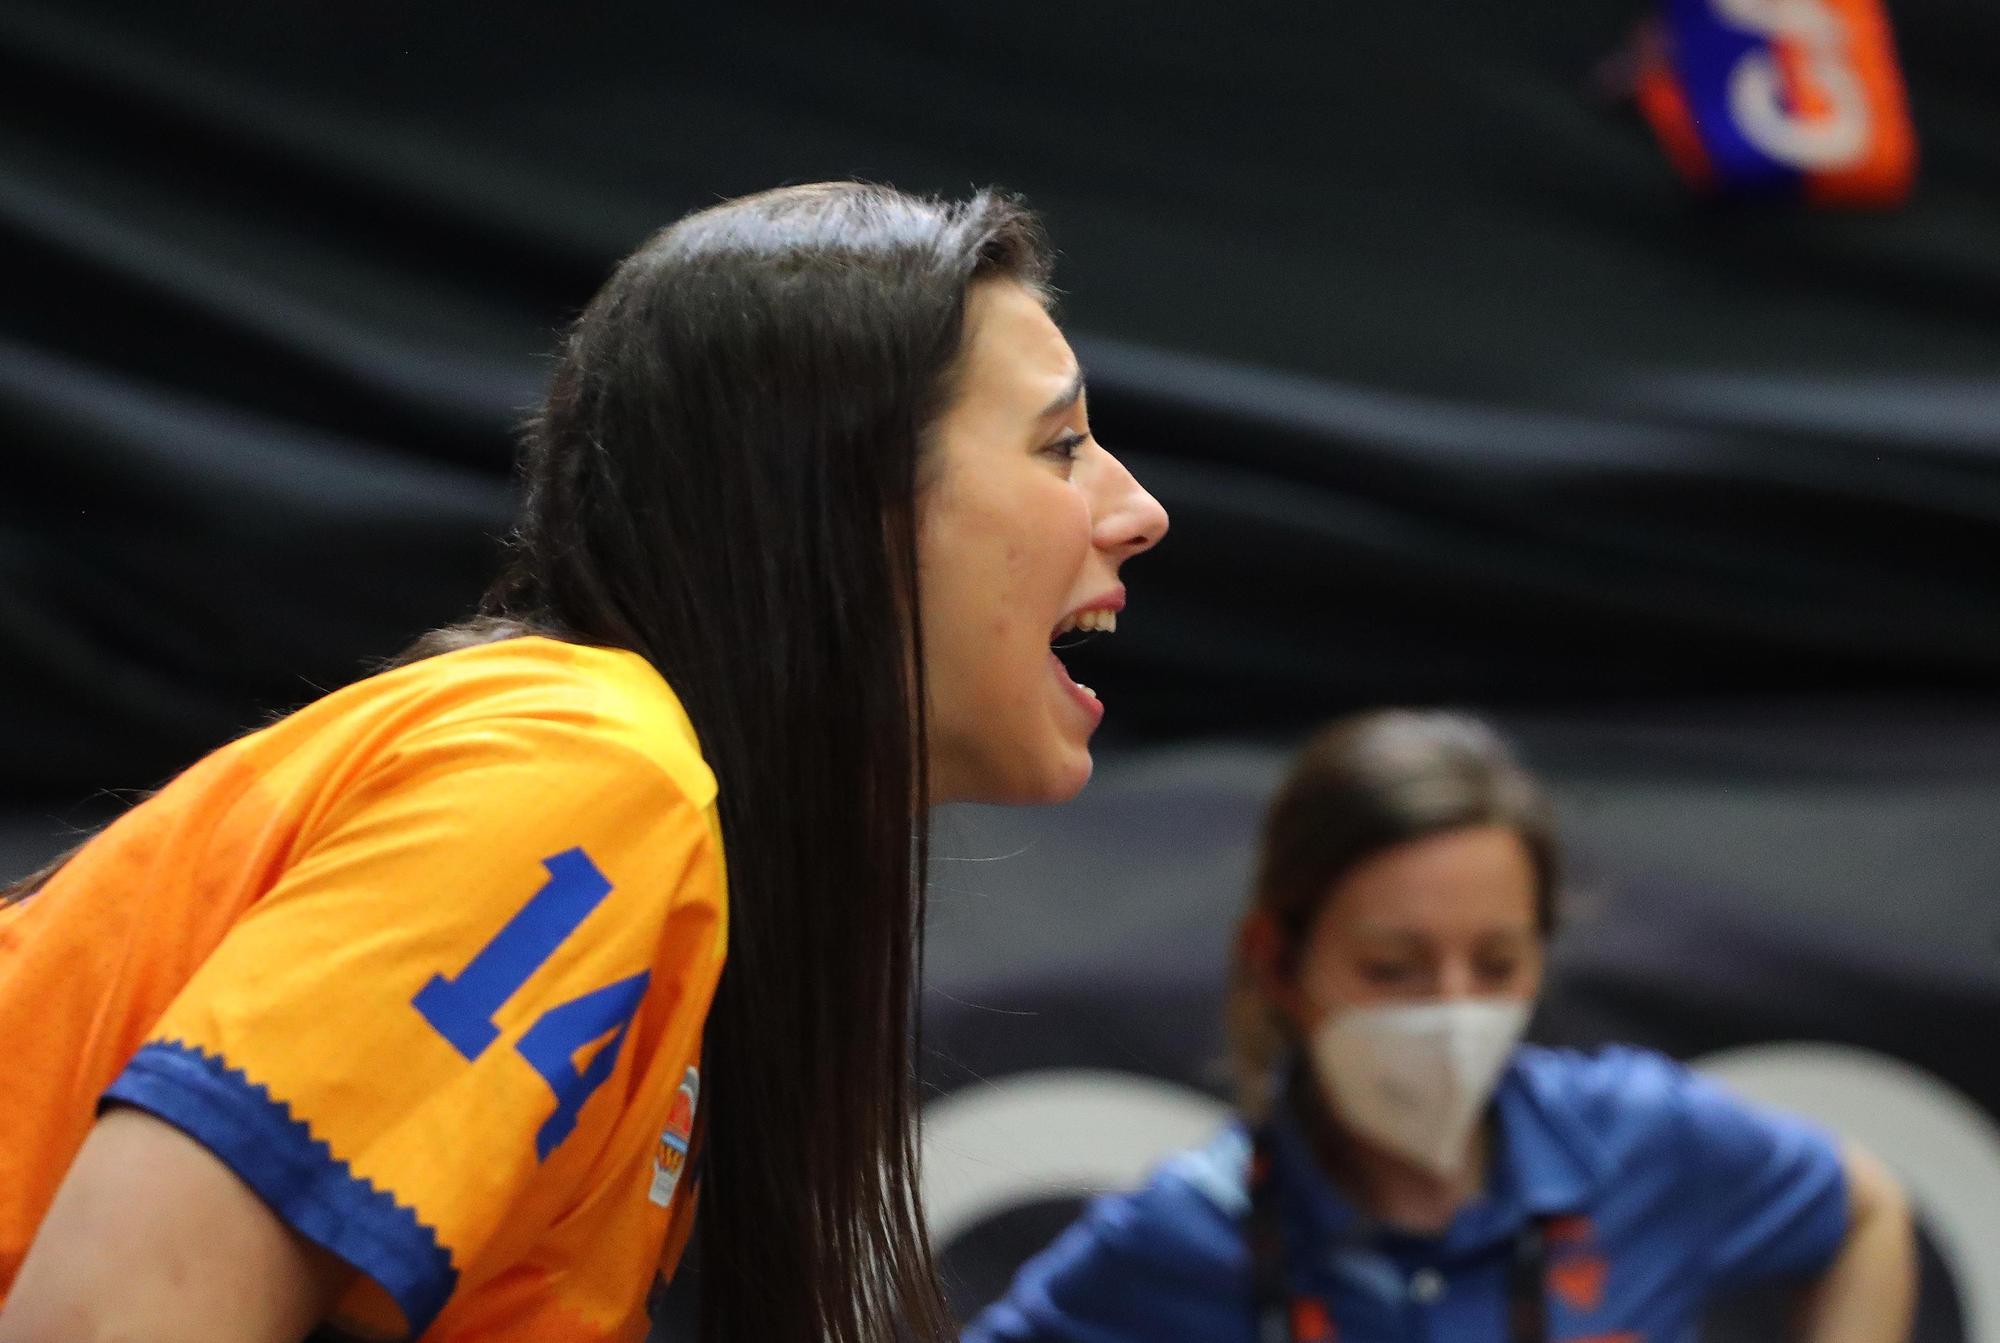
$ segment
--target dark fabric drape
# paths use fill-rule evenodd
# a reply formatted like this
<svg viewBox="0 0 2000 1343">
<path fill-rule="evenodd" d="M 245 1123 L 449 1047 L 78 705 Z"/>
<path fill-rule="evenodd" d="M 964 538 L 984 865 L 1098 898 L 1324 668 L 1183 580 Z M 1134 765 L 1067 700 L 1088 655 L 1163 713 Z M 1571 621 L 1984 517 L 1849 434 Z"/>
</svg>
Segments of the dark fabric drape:
<svg viewBox="0 0 2000 1343">
<path fill-rule="evenodd" d="M 10 461 L 0 502 L 0 792 L 41 796 L 149 784 L 214 742 L 357 672 L 473 600 L 508 512 L 509 428 L 535 396 L 554 335 L 622 252 L 689 207 L 778 182 L 854 174 L 940 192 L 994 180 L 1044 207 L 1064 255 L 1065 316 L 1091 369 L 1095 422 L 1172 508 L 1174 540 L 1132 569 L 1133 609 L 1120 634 L 1076 655 L 1127 735 L 1275 728 L 1370 699 L 1573 700 L 1798 689 L 1985 689 L 1999 672 L 2000 504 L 2000 10 L 1949 0 L 1893 6 L 1924 157 L 1916 199 L 1891 215 L 1713 208 L 1692 200 L 1600 72 L 1645 7 L 1634 0 L 1370 5 L 928 5 L 871 25 L 811 6 L 241 7 L 19 0 L 0 11 L 0 410 Z"/>
</svg>

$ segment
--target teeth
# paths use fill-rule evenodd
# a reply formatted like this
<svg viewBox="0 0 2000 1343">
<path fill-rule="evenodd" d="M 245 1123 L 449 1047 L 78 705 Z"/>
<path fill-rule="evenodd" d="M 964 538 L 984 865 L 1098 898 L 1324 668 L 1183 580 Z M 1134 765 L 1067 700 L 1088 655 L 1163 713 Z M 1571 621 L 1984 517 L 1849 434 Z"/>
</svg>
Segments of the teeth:
<svg viewBox="0 0 2000 1343">
<path fill-rule="evenodd" d="M 1115 632 L 1117 621 L 1116 614 L 1108 610 L 1089 610 L 1063 618 L 1050 637 L 1056 638 L 1074 630 L 1101 633 Z"/>
<path fill-rule="evenodd" d="M 1089 686 L 1076 683 L 1078 689 L 1082 691 L 1092 699 L 1098 699 L 1097 693 Z"/>
</svg>

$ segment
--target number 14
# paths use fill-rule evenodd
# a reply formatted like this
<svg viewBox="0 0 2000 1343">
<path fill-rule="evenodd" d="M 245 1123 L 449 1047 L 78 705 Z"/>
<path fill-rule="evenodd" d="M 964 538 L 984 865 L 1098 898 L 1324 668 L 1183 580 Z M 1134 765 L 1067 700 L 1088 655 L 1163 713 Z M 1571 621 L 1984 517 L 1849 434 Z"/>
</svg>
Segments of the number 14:
<svg viewBox="0 0 2000 1343">
<path fill-rule="evenodd" d="M 436 974 L 411 1000 L 416 1010 L 468 1060 L 478 1059 L 500 1034 L 492 1018 L 607 896 L 613 887 L 579 846 L 542 860 L 550 878 L 454 978 Z M 644 971 L 543 1011 L 518 1042 L 515 1048 L 553 1090 L 558 1106 L 536 1134 L 537 1160 L 543 1160 L 572 1133 L 584 1102 L 608 1079 L 651 975 Z M 581 1073 L 574 1064 L 577 1051 L 615 1029 L 615 1033 Z"/>
</svg>

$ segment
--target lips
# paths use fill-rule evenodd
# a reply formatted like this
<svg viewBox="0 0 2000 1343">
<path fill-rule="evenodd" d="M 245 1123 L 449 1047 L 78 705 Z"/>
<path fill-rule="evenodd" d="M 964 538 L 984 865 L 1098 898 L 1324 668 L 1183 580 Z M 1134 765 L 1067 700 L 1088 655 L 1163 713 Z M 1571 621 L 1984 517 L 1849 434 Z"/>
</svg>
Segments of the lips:
<svg viewBox="0 0 2000 1343">
<path fill-rule="evenodd" d="M 1127 600 L 1124 586 L 1120 585 L 1074 609 L 1057 622 L 1051 632 L 1051 641 L 1073 631 L 1080 630 L 1091 633 L 1115 633 L 1118 612 L 1124 609 Z"/>
<path fill-rule="evenodd" d="M 1125 592 L 1121 586 L 1077 607 L 1056 623 L 1050 635 L 1051 643 L 1069 633 L 1080 632 L 1086 635 L 1108 634 L 1116 631 L 1118 613 L 1125 606 Z M 1089 718 L 1093 725 L 1101 719 L 1104 711 L 1095 691 L 1072 678 L 1052 646 L 1050 657 L 1052 671 L 1072 699 Z"/>
<path fill-rule="evenodd" d="M 1102 719 L 1104 708 L 1095 691 L 1071 678 L 1061 661 L 1052 650 L 1049 656 L 1050 670 L 1068 696 L 1085 714 L 1093 726 Z"/>
</svg>

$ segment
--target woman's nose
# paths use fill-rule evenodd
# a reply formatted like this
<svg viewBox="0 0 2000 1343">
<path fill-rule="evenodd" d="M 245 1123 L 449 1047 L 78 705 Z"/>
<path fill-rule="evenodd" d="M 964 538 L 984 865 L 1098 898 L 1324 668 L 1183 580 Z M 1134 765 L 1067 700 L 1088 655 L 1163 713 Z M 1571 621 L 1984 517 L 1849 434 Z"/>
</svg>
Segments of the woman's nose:
<svg viewBox="0 0 2000 1343">
<path fill-rule="evenodd" d="M 1170 522 L 1166 511 L 1157 499 L 1144 488 L 1116 456 L 1104 450 L 1093 474 L 1093 536 L 1098 548 L 1113 552 L 1120 561 L 1151 548 L 1165 535 Z"/>
<path fill-rule="evenodd" d="M 1438 978 L 1438 997 L 1445 1001 L 1456 1001 L 1480 996 L 1477 976 L 1471 962 L 1449 961 L 1439 967 Z"/>
</svg>

